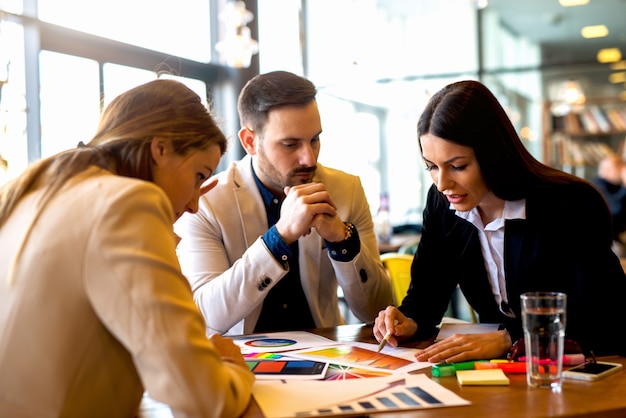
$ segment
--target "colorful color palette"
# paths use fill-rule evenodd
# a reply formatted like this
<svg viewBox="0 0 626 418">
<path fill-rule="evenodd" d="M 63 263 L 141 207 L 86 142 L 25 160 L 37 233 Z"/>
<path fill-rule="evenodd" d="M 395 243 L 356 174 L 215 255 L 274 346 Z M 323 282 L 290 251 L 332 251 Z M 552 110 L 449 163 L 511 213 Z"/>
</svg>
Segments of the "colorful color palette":
<svg viewBox="0 0 626 418">
<path fill-rule="evenodd" d="M 328 364 L 321 362 L 305 360 L 262 360 L 246 359 L 246 363 L 251 371 L 260 379 L 286 379 L 290 378 L 311 379 L 323 379 L 326 375 L 328 368 Z"/>
<path fill-rule="evenodd" d="M 335 364 L 330 364 L 325 380 L 338 380 L 359 379 L 388 376 L 390 375 L 390 372 L 380 370 L 380 371 L 373 370 Z"/>
<path fill-rule="evenodd" d="M 411 371 L 421 367 L 417 362 L 383 353 L 379 353 L 374 351 L 351 345 L 337 345 L 331 346 L 292 351 L 288 355 L 295 357 L 327 362 L 346 366 L 350 366 L 375 371 L 384 371 L 397 373 Z"/>
<path fill-rule="evenodd" d="M 263 338 L 261 339 L 252 340 L 245 342 L 245 345 L 253 347 L 286 347 L 294 345 L 298 342 L 297 341 L 288 339 L 274 338 Z"/>
</svg>

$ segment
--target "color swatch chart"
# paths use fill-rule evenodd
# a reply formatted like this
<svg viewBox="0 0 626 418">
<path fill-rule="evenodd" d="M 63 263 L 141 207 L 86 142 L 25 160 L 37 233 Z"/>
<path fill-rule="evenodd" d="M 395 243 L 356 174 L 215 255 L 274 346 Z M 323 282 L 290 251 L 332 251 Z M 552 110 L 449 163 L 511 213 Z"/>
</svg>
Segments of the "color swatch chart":
<svg viewBox="0 0 626 418">
<path fill-rule="evenodd" d="M 357 346 L 346 344 L 340 344 L 338 345 L 290 351 L 289 356 L 300 358 L 359 368 L 366 369 L 376 372 L 391 372 L 396 373 L 412 371 L 422 367 L 419 363 L 399 357 L 362 348 Z"/>
</svg>

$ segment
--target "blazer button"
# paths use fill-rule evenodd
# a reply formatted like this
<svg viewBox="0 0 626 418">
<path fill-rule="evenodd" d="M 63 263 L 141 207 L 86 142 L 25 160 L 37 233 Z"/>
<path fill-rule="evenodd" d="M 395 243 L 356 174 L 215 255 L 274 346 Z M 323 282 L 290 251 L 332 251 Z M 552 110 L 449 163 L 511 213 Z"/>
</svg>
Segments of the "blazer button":
<svg viewBox="0 0 626 418">
<path fill-rule="evenodd" d="M 368 278 L 367 274 L 365 270 L 366 269 L 361 269 L 359 272 L 360 277 L 362 282 L 365 283 L 367 282 Z"/>
<path fill-rule="evenodd" d="M 262 291 L 271 284 L 272 281 L 271 278 L 267 277 L 265 277 L 261 282 L 257 289 L 260 291 Z"/>
</svg>

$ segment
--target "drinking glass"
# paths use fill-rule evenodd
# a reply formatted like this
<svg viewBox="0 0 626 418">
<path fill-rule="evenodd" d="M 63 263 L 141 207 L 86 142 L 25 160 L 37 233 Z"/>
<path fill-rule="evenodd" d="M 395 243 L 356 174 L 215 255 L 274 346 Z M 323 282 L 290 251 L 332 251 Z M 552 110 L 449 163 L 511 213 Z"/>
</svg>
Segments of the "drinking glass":
<svg viewBox="0 0 626 418">
<path fill-rule="evenodd" d="M 557 292 L 531 292 L 520 295 L 526 357 L 527 382 L 530 387 L 551 388 L 555 391 L 560 391 L 562 383 L 562 371 L 564 348 L 564 341 L 566 322 L 566 294 Z"/>
</svg>

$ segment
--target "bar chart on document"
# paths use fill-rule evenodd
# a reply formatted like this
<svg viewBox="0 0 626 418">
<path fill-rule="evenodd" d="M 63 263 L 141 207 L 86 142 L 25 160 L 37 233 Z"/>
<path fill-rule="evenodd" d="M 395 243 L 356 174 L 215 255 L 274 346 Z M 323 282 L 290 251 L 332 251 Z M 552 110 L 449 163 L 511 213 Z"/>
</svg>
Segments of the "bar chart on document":
<svg viewBox="0 0 626 418">
<path fill-rule="evenodd" d="M 423 375 L 414 375 L 405 374 L 378 378 L 338 381 L 295 381 L 255 385 L 254 397 L 267 418 L 311 417 L 333 415 L 352 415 L 362 413 L 383 412 L 468 405 L 469 402 Z"/>
<path fill-rule="evenodd" d="M 388 386 L 380 391 L 369 394 L 363 397 L 351 400 L 349 399 L 339 404 L 308 411 L 303 411 L 296 415 L 303 416 L 313 416 L 333 414 L 350 414 L 362 412 L 376 412 L 398 410 L 411 409 L 423 407 L 432 407 L 443 406 L 443 401 L 434 396 L 420 385 L 405 385 L 404 379 L 399 379 L 394 382 L 390 382 Z"/>
</svg>

